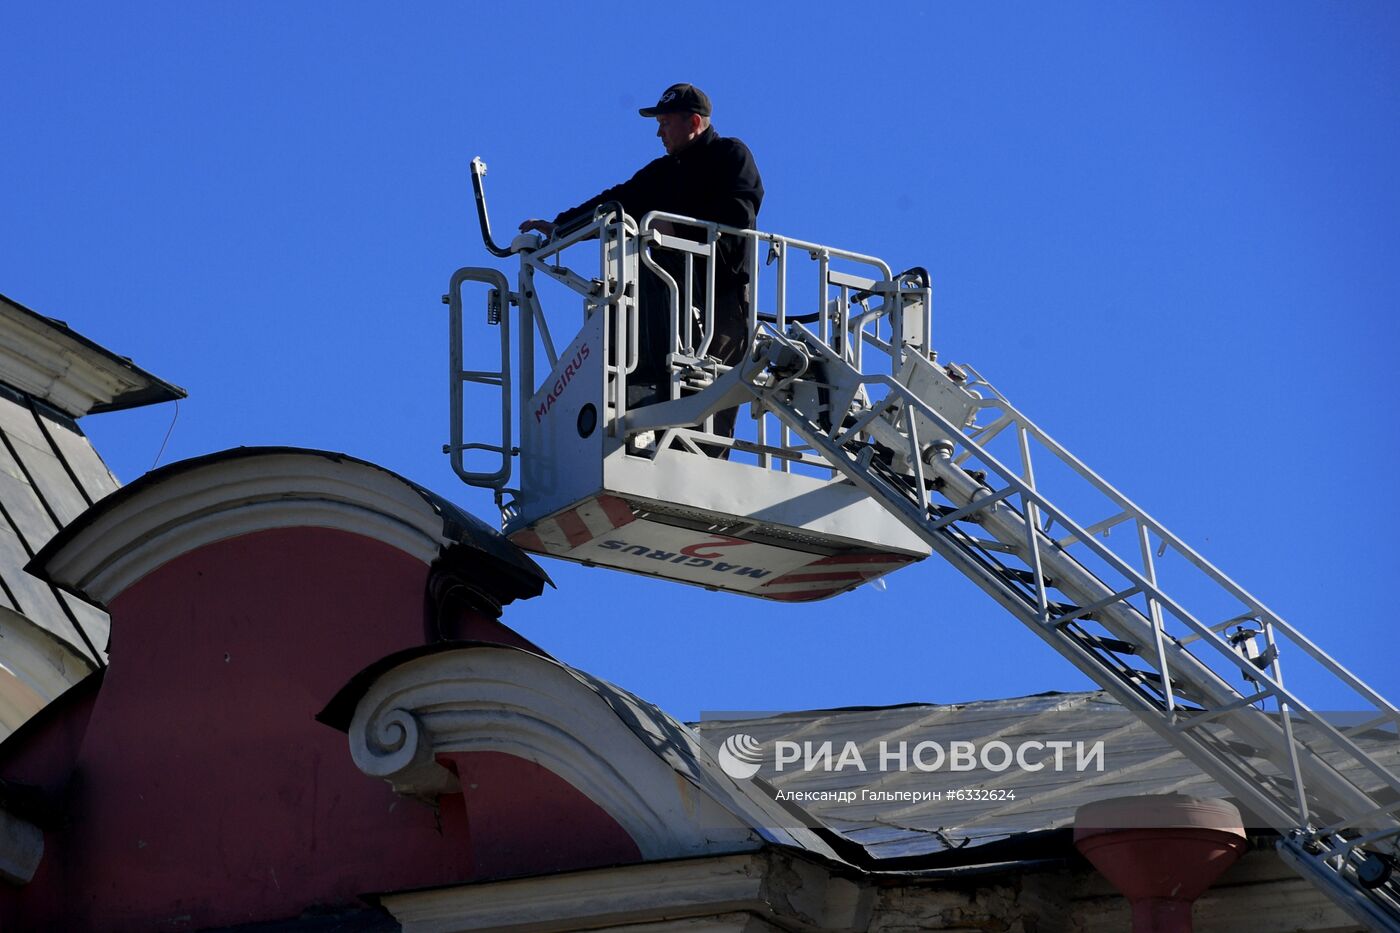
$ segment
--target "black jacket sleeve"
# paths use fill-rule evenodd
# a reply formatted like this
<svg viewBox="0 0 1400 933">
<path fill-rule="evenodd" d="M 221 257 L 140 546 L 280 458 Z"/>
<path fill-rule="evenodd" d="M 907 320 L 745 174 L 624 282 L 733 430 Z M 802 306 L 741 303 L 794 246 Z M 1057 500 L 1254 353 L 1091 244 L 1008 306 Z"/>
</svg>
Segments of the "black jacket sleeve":
<svg viewBox="0 0 1400 933">
<path fill-rule="evenodd" d="M 629 180 L 608 188 L 580 204 L 559 213 L 554 219 L 554 224 L 563 224 L 589 214 L 599 205 L 612 201 L 620 202 L 627 214 L 639 218 L 652 208 L 659 195 L 660 179 L 664 165 L 664 158 L 654 160 L 642 168 Z"/>
</svg>

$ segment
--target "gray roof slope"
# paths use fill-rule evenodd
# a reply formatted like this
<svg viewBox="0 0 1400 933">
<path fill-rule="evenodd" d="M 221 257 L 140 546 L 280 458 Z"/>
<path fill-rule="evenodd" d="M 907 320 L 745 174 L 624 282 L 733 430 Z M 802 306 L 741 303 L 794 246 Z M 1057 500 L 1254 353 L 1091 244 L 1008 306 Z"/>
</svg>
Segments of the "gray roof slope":
<svg viewBox="0 0 1400 933">
<path fill-rule="evenodd" d="M 759 777 L 778 791 L 810 792 L 856 790 L 856 801 L 801 801 L 801 805 L 828 827 L 861 846 L 876 860 L 931 854 L 990 843 L 1028 833 L 1069 827 L 1078 806 L 1091 801 L 1127 795 L 1179 792 L 1197 796 L 1224 797 L 1229 794 L 1102 691 L 951 704 L 800 712 L 753 719 L 708 719 L 691 727 L 716 748 L 730 735 L 743 732 L 763 743 L 767 752 Z M 947 750 L 953 741 L 969 741 L 979 746 L 997 739 L 1015 748 L 1024 741 L 1066 740 L 1105 744 L 1104 771 L 1073 771 L 1074 752 L 1065 754 L 1070 770 L 1025 771 L 1014 766 L 999 773 L 981 767 L 965 772 L 904 770 L 879 768 L 881 741 L 888 750 L 932 740 Z M 800 762 L 777 772 L 770 744 L 780 740 L 820 744 L 830 740 L 837 756 L 848 741 L 855 743 L 868 770 L 803 770 Z M 1400 770 L 1400 744 L 1394 732 L 1373 731 L 1357 738 L 1358 743 L 1393 771 Z M 860 798 L 860 791 L 940 791 L 943 799 L 918 802 L 885 802 Z M 977 789 L 1014 792 L 1015 800 L 949 800 L 946 791 Z M 1343 773 L 1365 787 L 1376 782 L 1354 769 Z M 1308 729 L 1299 730 L 1299 737 L 1307 742 Z"/>
<path fill-rule="evenodd" d="M 19 613 L 99 666 L 102 662 L 109 628 L 107 615 L 86 602 L 28 574 L 23 568 L 58 531 L 120 486 L 74 419 L 88 413 L 117 410 L 183 398 L 185 391 L 158 378 L 69 328 L 65 323 L 40 314 L 0 294 L 0 605 Z"/>
<path fill-rule="evenodd" d="M 14 610 L 73 647 L 77 652 L 100 664 L 110 624 L 104 612 L 27 573 L 23 567 L 60 529 L 86 511 L 89 506 L 118 488 L 118 483 L 73 419 L 26 395 L 0 385 L 0 604 Z"/>
</svg>

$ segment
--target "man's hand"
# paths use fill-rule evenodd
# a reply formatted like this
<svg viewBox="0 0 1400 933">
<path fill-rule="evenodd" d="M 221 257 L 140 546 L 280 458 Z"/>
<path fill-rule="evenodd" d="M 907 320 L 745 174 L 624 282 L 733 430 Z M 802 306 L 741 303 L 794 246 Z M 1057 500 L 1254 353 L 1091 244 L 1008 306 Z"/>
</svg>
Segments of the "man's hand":
<svg viewBox="0 0 1400 933">
<path fill-rule="evenodd" d="M 529 232 L 533 231 L 542 233 L 546 236 L 552 235 L 556 227 L 554 223 L 545 220 L 537 219 L 528 219 L 519 225 L 519 229 L 521 233 Z"/>
</svg>

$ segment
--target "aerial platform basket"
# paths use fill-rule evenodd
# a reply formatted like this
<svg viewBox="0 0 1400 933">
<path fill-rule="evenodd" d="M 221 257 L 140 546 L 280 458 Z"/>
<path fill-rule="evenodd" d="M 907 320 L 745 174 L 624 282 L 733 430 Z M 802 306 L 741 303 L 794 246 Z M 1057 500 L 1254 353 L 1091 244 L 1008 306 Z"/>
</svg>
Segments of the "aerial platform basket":
<svg viewBox="0 0 1400 933">
<path fill-rule="evenodd" d="M 676 425 L 675 410 L 729 370 L 707 356 L 715 321 L 714 257 L 721 237 L 742 240 L 752 264 L 750 328 L 801 319 L 788 316 L 790 278 L 809 321 L 855 353 L 885 324 L 885 345 L 927 353 L 928 287 L 918 275 L 894 276 L 880 260 L 789 238 L 652 214 L 637 221 L 612 204 L 547 240 L 531 235 L 517 237 L 508 250 L 493 244 L 480 185 L 485 166 L 473 162 L 483 236 L 491 252 L 520 261 L 515 287 L 495 268 L 464 268 L 454 274 L 447 301 L 451 309 L 452 437 L 446 448 L 461 479 L 495 489 L 506 535 L 526 551 L 774 600 L 803 601 L 833 596 L 927 556 L 931 549 L 914 533 L 755 404 L 742 405 L 735 439 L 714 435 L 711 416 Z M 638 308 L 644 269 L 660 277 L 669 295 L 668 403 L 628 410 L 628 387 L 638 366 L 638 314 L 667 316 L 667 308 Z M 486 368 L 467 368 L 485 347 L 463 331 L 463 294 L 469 282 L 487 285 L 485 320 L 498 331 L 499 353 Z M 466 396 L 473 386 L 499 389 L 499 443 L 464 440 L 490 431 L 497 415 Z M 670 410 L 663 429 L 639 429 L 638 414 Z M 547 314 L 539 287 L 553 288 L 572 308 L 553 300 Z M 564 351 L 556 353 L 553 333 L 574 333 Z M 789 258 L 810 268 L 799 284 Z M 752 401 L 752 394 L 736 392 L 735 404 Z"/>
</svg>

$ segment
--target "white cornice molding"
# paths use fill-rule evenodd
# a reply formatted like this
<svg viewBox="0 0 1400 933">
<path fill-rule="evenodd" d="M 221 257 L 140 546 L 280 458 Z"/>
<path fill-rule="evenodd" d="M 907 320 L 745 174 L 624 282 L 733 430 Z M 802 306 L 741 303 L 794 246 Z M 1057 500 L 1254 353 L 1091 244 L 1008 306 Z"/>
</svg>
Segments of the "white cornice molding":
<svg viewBox="0 0 1400 933">
<path fill-rule="evenodd" d="M 876 897 L 872 888 L 835 876 L 820 866 L 771 850 L 764 852 L 644 864 L 386 895 L 379 899 L 408 933 L 548 933 L 584 929 L 672 929 L 728 931 L 794 930 L 843 932 L 868 929 Z"/>
<path fill-rule="evenodd" d="M 276 452 L 193 465 L 116 502 L 79 529 L 43 565 L 47 578 L 102 605 L 150 572 L 182 554 L 214 542 L 266 529 L 306 526 L 341 530 L 379 540 L 427 563 L 432 561 L 446 543 L 442 516 L 410 485 L 388 472 L 360 463 L 307 452 Z"/>
<path fill-rule="evenodd" d="M 0 301 L 0 381 L 31 396 L 42 400 L 74 417 L 80 417 L 96 406 L 148 387 L 151 383 L 136 370 L 117 366 L 105 355 L 71 337 L 38 315 L 20 310 L 6 301 Z"/>
<path fill-rule="evenodd" d="M 389 781 L 400 793 L 429 797 L 451 786 L 450 776 L 433 758 L 447 752 L 496 751 L 532 761 L 556 774 L 597 804 L 626 830 L 647 860 L 747 850 L 759 846 L 759 834 L 694 785 L 680 776 L 637 738 L 598 695 L 560 664 L 517 649 L 476 647 L 441 652 L 409 660 L 379 676 L 359 701 L 348 731 L 352 758 L 363 773 Z"/>
</svg>

